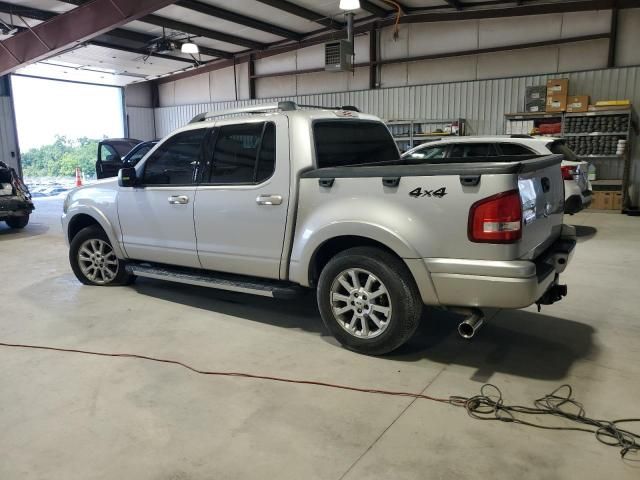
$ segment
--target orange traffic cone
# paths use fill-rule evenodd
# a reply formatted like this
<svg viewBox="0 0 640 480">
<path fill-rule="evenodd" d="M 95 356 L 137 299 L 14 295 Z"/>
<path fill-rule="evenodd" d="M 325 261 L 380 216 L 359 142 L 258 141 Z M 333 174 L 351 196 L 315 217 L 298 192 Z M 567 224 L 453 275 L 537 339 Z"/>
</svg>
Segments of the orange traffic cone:
<svg viewBox="0 0 640 480">
<path fill-rule="evenodd" d="M 82 180 L 80 167 L 76 167 L 76 179 L 75 183 L 76 187 L 81 187 L 82 185 Z"/>
</svg>

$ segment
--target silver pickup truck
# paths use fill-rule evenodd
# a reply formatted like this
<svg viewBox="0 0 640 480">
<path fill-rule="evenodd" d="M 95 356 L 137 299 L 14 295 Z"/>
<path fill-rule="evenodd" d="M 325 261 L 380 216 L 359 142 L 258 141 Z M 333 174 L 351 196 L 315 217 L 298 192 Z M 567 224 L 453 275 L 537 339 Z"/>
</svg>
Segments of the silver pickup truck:
<svg viewBox="0 0 640 480">
<path fill-rule="evenodd" d="M 300 106 L 288 101 L 283 103 L 198 115 L 190 124 L 165 138 L 133 168 L 121 169 L 118 179 L 107 180 L 72 191 L 65 200 L 62 222 L 70 247 L 69 256 L 74 275 L 86 285 L 126 285 L 139 276 L 286 299 L 306 288 L 316 288 L 318 306 L 327 329 L 347 348 L 367 354 L 385 354 L 405 343 L 416 330 L 425 304 L 447 308 L 467 315 L 459 327 L 461 335 L 470 338 L 483 321 L 482 307 L 519 309 L 534 304 L 551 304 L 566 295 L 566 286 L 559 284 L 559 275 L 567 266 L 575 245 L 575 230 L 563 224 L 564 196 L 559 154 L 541 158 L 469 163 L 423 164 L 402 160 L 387 127 L 377 118 L 350 107 L 331 109 Z"/>
</svg>

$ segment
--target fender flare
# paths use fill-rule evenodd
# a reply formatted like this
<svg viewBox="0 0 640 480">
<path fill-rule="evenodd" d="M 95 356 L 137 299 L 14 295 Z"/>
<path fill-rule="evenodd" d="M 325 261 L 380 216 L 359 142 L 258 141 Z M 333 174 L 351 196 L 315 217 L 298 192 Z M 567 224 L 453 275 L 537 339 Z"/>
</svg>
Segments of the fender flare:
<svg viewBox="0 0 640 480">
<path fill-rule="evenodd" d="M 100 210 L 93 206 L 88 206 L 87 205 L 71 210 L 67 214 L 68 219 L 65 230 L 65 233 L 69 242 L 68 230 L 75 217 L 79 215 L 86 215 L 94 219 L 100 226 L 108 237 L 111 244 L 117 257 L 122 259 L 127 258 L 118 237 L 118 232 L 114 227 L 110 221 Z"/>
<path fill-rule="evenodd" d="M 309 276 L 311 264 L 319 248 L 328 241 L 339 237 L 350 236 L 361 237 L 378 242 L 388 248 L 401 258 L 405 259 L 420 258 L 416 250 L 405 240 L 395 232 L 378 224 L 354 221 L 339 221 L 328 224 L 306 236 L 306 232 L 302 230 L 302 240 L 294 245 L 291 258 L 290 280 L 309 287 Z"/>
</svg>

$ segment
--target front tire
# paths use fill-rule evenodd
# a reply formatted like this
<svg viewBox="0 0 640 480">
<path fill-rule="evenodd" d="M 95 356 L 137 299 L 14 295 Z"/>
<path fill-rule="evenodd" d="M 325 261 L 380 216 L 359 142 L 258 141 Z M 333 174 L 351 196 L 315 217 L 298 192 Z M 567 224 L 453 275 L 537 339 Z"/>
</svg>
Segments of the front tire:
<svg viewBox="0 0 640 480">
<path fill-rule="evenodd" d="M 322 318 L 327 328 L 344 347 L 357 352 L 370 355 L 380 355 L 391 352 L 406 342 L 414 333 L 418 326 L 421 317 L 423 304 L 417 287 L 409 270 L 402 260 L 389 252 L 375 247 L 357 247 L 343 251 L 330 260 L 321 273 L 317 289 L 318 304 Z"/>
<path fill-rule="evenodd" d="M 71 241 L 69 253 L 69 259 L 73 272 L 80 282 L 86 285 L 101 286 L 118 286 L 130 284 L 135 278 L 126 271 L 124 262 L 117 257 L 105 232 L 99 226 L 90 226 L 81 230 Z"/>
<path fill-rule="evenodd" d="M 6 223 L 10 228 L 15 229 L 22 229 L 26 227 L 29 221 L 29 214 L 21 216 L 13 217 L 12 217 L 5 220 Z"/>
</svg>

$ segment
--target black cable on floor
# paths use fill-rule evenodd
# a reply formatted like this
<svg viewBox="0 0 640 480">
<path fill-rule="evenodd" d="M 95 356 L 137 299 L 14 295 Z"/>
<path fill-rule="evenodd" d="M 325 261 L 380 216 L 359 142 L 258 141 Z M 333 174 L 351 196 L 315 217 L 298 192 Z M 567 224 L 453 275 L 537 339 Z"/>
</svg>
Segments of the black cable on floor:
<svg viewBox="0 0 640 480">
<path fill-rule="evenodd" d="M 489 420 L 520 424 L 541 429 L 551 430 L 584 432 L 594 434 L 597 440 L 605 445 L 619 447 L 621 458 L 626 458 L 629 453 L 640 454 L 640 434 L 618 427 L 623 423 L 640 422 L 640 418 L 633 418 L 613 420 L 599 420 L 588 417 L 582 404 L 572 398 L 572 386 L 564 384 L 552 392 L 534 401 L 534 407 L 505 404 L 500 388 L 491 384 L 483 384 L 479 394 L 471 397 L 459 396 L 451 396 L 447 398 L 435 397 L 424 394 L 357 387 L 309 380 L 293 379 L 240 372 L 202 370 L 177 360 L 165 359 L 143 355 L 126 353 L 113 353 L 24 344 L 17 344 L 0 342 L 0 346 L 16 348 L 44 350 L 97 356 L 130 358 L 177 365 L 202 375 L 227 376 L 316 386 L 354 391 L 364 393 L 406 397 L 428 400 L 464 408 L 471 417 L 480 420 Z M 554 426 L 531 422 L 523 419 L 524 415 L 551 415 L 583 426 Z"/>
</svg>

